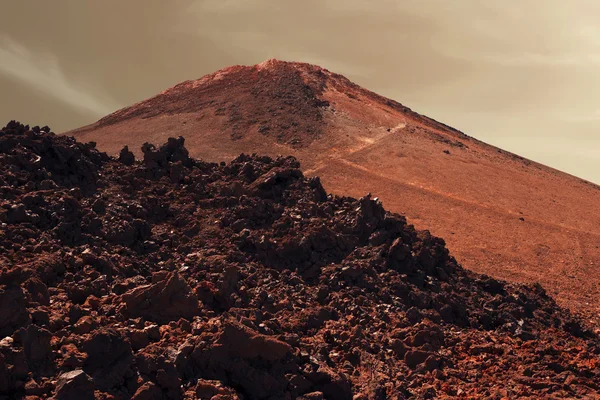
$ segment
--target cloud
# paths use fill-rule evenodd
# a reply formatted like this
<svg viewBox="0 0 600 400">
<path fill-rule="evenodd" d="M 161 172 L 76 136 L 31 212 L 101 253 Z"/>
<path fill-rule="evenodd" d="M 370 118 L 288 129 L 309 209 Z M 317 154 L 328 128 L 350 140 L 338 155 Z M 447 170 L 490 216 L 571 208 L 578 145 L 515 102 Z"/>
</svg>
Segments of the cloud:
<svg viewBox="0 0 600 400">
<path fill-rule="evenodd" d="M 502 66 L 529 67 L 575 67 L 596 66 L 600 65 L 600 54 L 580 53 L 575 53 L 569 54 L 565 53 L 559 54 L 554 53 L 549 54 L 522 52 L 518 53 L 504 53 L 480 52 L 477 54 L 462 54 L 457 51 L 450 51 L 447 49 L 440 49 L 440 52 L 450 57 L 460 58 L 464 60 L 479 61 Z"/>
<path fill-rule="evenodd" d="M 0 43 L 0 73 L 8 77 L 56 99 L 69 106 L 82 112 L 96 116 L 103 116 L 119 108 L 113 102 L 93 95 L 84 89 L 80 83 L 74 82 L 65 75 L 60 66 L 57 57 L 50 53 L 38 54 L 32 52 L 24 46 L 16 42 L 7 36 L 1 36 Z"/>
<path fill-rule="evenodd" d="M 429 45 L 442 56 L 480 64 L 515 67 L 595 67 L 600 65 L 600 31 L 596 18 L 600 9 L 596 2 L 580 1 L 577 6 L 556 0 L 526 0 L 509 5 L 493 0 L 482 0 L 478 2 L 427 2 L 407 0 L 398 4 L 406 18 L 422 17 L 429 27 L 435 27 L 428 38 Z"/>
<path fill-rule="evenodd" d="M 341 41 L 335 35 L 341 35 L 337 25 L 332 22 L 332 17 L 342 20 L 349 15 L 353 16 L 367 6 L 362 1 L 346 3 L 341 7 L 332 0 L 326 0 L 321 5 L 320 0 L 306 0 L 308 4 L 315 4 L 321 12 L 305 10 L 306 4 L 296 5 L 292 3 L 274 3 L 267 0 L 204 0 L 180 11 L 178 23 L 172 25 L 175 32 L 197 36 L 211 42 L 228 51 L 243 63 L 261 62 L 271 58 L 315 64 L 335 72 L 341 72 L 354 79 L 368 76 L 374 73 L 374 68 L 366 63 L 356 61 L 356 57 L 348 57 L 349 52 L 342 49 L 352 47 L 348 39 Z M 309 20 L 312 24 L 310 29 L 306 29 Z M 362 38 L 366 35 L 363 31 Z"/>
</svg>

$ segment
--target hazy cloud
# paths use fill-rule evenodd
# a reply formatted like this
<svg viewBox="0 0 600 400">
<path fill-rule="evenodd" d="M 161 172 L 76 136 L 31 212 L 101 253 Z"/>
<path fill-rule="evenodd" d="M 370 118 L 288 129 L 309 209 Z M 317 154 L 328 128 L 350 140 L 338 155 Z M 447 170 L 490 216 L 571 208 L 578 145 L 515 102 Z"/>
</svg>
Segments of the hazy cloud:
<svg viewBox="0 0 600 400">
<path fill-rule="evenodd" d="M 442 27 L 436 36 L 434 43 L 436 50 L 445 55 L 475 62 L 482 62 L 504 66 L 527 67 L 594 67 L 600 65 L 600 31 L 597 25 L 598 5 L 593 2 L 582 1 L 577 7 L 565 2 L 553 2 L 551 6 L 546 1 L 528 0 L 506 5 L 493 0 L 472 4 L 448 2 L 442 10 L 448 18 L 441 18 L 439 7 L 435 10 L 429 8 L 430 2 L 426 2 L 418 11 L 432 18 Z M 531 25 L 535 20 L 535 28 Z"/>
<path fill-rule="evenodd" d="M 97 116 L 102 116 L 113 111 L 118 108 L 115 104 L 92 94 L 81 84 L 68 79 L 61 69 L 57 57 L 49 53 L 37 54 L 6 36 L 1 36 L 0 41 L 0 72 L 13 80 L 17 80 L 34 90 L 42 92 L 80 111 Z"/>
</svg>

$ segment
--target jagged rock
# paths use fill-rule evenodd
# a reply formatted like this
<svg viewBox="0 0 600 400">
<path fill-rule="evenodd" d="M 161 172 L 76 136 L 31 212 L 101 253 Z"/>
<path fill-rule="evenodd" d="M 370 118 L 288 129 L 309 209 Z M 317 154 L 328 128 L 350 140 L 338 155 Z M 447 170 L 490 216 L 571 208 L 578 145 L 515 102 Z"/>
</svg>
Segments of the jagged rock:
<svg viewBox="0 0 600 400">
<path fill-rule="evenodd" d="M 229 388 L 223 386 L 221 382 L 217 381 L 212 381 L 203 379 L 199 379 L 194 389 L 190 394 L 198 398 L 205 399 L 203 398 L 212 399 L 216 396 L 220 396 L 216 398 L 226 400 L 224 399 L 233 400 L 239 400 L 239 398 L 233 389 Z"/>
<path fill-rule="evenodd" d="M 320 392 L 315 392 L 307 393 L 302 396 L 299 397 L 299 400 L 322 400 L 324 399 L 324 395 L 323 393 L 319 391 Z"/>
<path fill-rule="evenodd" d="M 168 142 L 160 147 L 160 151 L 165 155 L 167 160 L 174 163 L 179 162 L 185 165 L 189 164 L 190 159 L 188 150 L 184 147 L 185 139 L 180 136 L 177 138 L 168 138 Z"/>
<path fill-rule="evenodd" d="M 122 334 L 110 329 L 95 332 L 83 345 L 82 349 L 88 355 L 84 365 L 83 370 L 92 377 L 95 387 L 104 390 L 109 390 L 124 384 L 126 379 L 129 375 L 133 360 L 132 350 L 129 342 L 124 338 Z"/>
<path fill-rule="evenodd" d="M 390 343 L 390 347 L 394 353 L 398 358 L 403 359 L 408 349 L 406 345 L 399 339 L 393 339 Z"/>
<path fill-rule="evenodd" d="M 59 362 L 61 369 L 77 369 L 82 368 L 88 356 L 87 354 L 82 352 L 73 344 L 66 344 L 60 347 L 59 354 L 63 359 Z"/>
<path fill-rule="evenodd" d="M 133 350 L 138 350 L 143 348 L 147 346 L 150 342 L 148 332 L 145 330 L 139 330 L 135 329 L 130 332 L 130 337 L 131 343 Z"/>
<path fill-rule="evenodd" d="M 32 300 L 42 305 L 50 305 L 50 298 L 47 286 L 43 282 L 36 278 L 31 278 L 25 282 L 24 285 L 25 288 L 32 298 Z"/>
<path fill-rule="evenodd" d="M 142 147 L 142 152 L 144 155 L 144 164 L 146 168 L 150 173 L 152 177 L 156 178 L 160 177 L 165 173 L 171 163 L 189 167 L 192 163 L 187 150 L 184 146 L 185 141 L 183 137 L 169 138 L 167 143 L 158 149 L 153 145 L 149 143 L 144 143 Z M 176 172 L 171 171 L 173 182 L 178 182 L 183 172 L 180 166 Z"/>
<path fill-rule="evenodd" d="M 0 285 L 0 338 L 12 334 L 17 329 L 29 323 L 30 321 L 30 315 L 26 308 L 24 293 L 20 287 L 9 287 Z"/>
<path fill-rule="evenodd" d="M 199 307 L 199 303 L 196 296 L 192 291 L 187 282 L 177 273 L 171 274 L 162 274 L 153 284 L 141 286 L 133 289 L 122 295 L 122 300 L 126 307 L 124 311 L 130 316 L 137 317 L 141 316 L 149 320 L 161 323 L 166 323 L 184 318 L 192 319 L 198 313 Z"/>
<path fill-rule="evenodd" d="M 51 361 L 53 356 L 51 343 L 52 335 L 49 331 L 38 327 L 34 325 L 30 325 L 26 328 L 22 328 L 17 332 L 20 341 L 23 345 L 27 359 L 32 369 L 36 366 Z"/>
<path fill-rule="evenodd" d="M 135 162 L 135 155 L 129 150 L 128 146 L 124 146 L 122 150 L 120 151 L 118 160 L 125 165 L 130 166 L 134 164 Z"/>
<path fill-rule="evenodd" d="M 92 381 L 88 375 L 82 370 L 76 370 L 67 372 L 59 376 L 56 386 L 56 400 L 75 400 L 94 399 L 94 386 Z"/>
<path fill-rule="evenodd" d="M 5 359 L 4 355 L 0 353 L 0 393 L 5 393 L 9 391 L 10 389 L 10 380 L 9 367 L 6 362 Z"/>
<path fill-rule="evenodd" d="M 283 359 L 286 355 L 291 354 L 292 348 L 286 343 L 264 335 L 259 334 L 240 324 L 228 322 L 225 326 L 223 331 L 217 341 L 218 349 L 224 351 L 232 357 L 249 358 L 251 359 L 259 357 L 267 361 L 275 361 Z"/>
<path fill-rule="evenodd" d="M 159 400 L 163 399 L 163 395 L 161 390 L 153 382 L 147 382 L 140 386 L 137 390 L 133 396 L 131 400 Z"/>
<path fill-rule="evenodd" d="M 425 351 L 417 350 L 410 350 L 405 353 L 404 357 L 404 361 L 409 368 L 414 369 L 420 364 L 426 361 L 430 357 L 431 353 Z"/>
</svg>

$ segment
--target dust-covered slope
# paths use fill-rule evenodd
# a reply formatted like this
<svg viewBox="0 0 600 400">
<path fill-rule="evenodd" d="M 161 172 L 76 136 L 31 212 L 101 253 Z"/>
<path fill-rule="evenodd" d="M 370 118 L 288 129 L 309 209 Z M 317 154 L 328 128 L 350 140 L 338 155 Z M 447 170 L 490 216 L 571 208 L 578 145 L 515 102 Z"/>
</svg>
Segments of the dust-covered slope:
<svg viewBox="0 0 600 400">
<path fill-rule="evenodd" d="M 327 191 L 342 195 L 361 196 L 368 191 L 379 197 L 389 210 L 405 214 L 412 224 L 446 238 L 449 248 L 466 267 L 501 278 L 521 282 L 541 282 L 563 304 L 597 322 L 600 314 L 600 249 L 600 192 L 597 186 L 485 144 L 410 110 L 402 105 L 361 88 L 342 76 L 313 65 L 270 60 L 259 65 L 229 67 L 194 81 L 184 82 L 152 98 L 116 112 L 89 126 L 69 132 L 83 141 L 95 141 L 100 149 L 115 154 L 126 144 L 137 153 L 144 142 L 163 143 L 169 137 L 183 135 L 191 155 L 212 161 L 227 161 L 242 153 L 295 155 L 307 176 L 319 175 Z"/>
<path fill-rule="evenodd" d="M 240 155 L 229 163 L 213 164 L 189 158 L 183 138 L 171 139 L 161 147 L 143 146 L 143 161 L 137 161 L 126 148 L 114 159 L 87 145 L 13 122 L 0 132 L 0 338 L 0 397 L 54 396 L 58 399 L 107 398 L 162 399 L 196 398 L 219 399 L 381 399 L 465 397 L 492 398 L 596 397 L 600 392 L 600 350 L 598 336 L 554 303 L 541 286 L 510 284 L 463 269 L 449 253 L 443 240 L 413 228 L 403 216 L 385 211 L 378 199 L 367 196 L 357 199 L 327 195 L 317 178 L 305 178 L 296 159 Z"/>
</svg>

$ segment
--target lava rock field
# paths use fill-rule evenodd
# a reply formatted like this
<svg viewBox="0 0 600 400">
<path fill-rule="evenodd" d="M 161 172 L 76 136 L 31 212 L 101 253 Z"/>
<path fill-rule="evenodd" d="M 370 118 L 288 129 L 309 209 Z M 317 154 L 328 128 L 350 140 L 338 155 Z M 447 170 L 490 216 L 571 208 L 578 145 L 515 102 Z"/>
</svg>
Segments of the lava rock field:
<svg viewBox="0 0 600 400">
<path fill-rule="evenodd" d="M 555 303 L 540 285 L 510 284 L 464 270 L 446 249 L 444 240 L 414 229 L 402 216 L 385 211 L 378 199 L 368 194 L 360 199 L 327 195 L 318 178 L 305 179 L 294 157 L 276 158 L 242 155 L 225 165 L 190 159 L 182 138 L 172 139 L 159 148 L 144 144 L 140 161 L 125 147 L 117 158 L 96 151 L 94 143 L 81 144 L 71 137 L 54 135 L 49 128 L 29 127 L 12 120 L 0 133 L 0 399 L 213 399 L 296 399 L 521 398 L 597 398 L 600 394 L 600 343 L 599 336 Z"/>
</svg>

